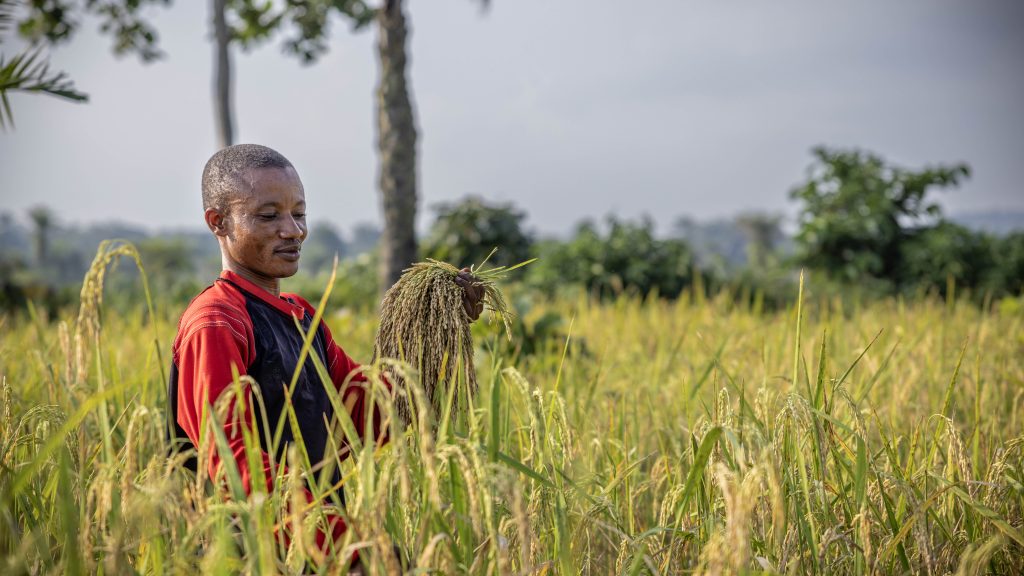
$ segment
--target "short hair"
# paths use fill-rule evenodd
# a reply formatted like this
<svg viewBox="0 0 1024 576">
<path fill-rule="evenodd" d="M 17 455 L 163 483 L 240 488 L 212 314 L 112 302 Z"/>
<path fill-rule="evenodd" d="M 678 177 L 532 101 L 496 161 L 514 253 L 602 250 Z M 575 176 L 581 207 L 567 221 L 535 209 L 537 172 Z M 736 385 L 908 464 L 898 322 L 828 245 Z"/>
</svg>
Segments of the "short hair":
<svg viewBox="0 0 1024 576">
<path fill-rule="evenodd" d="M 268 147 L 255 144 L 239 144 L 224 148 L 214 154 L 205 165 L 202 177 L 202 197 L 204 210 L 211 208 L 224 210 L 232 196 L 236 191 L 241 178 L 248 170 L 266 168 L 293 168 L 292 164 L 280 153 Z"/>
</svg>

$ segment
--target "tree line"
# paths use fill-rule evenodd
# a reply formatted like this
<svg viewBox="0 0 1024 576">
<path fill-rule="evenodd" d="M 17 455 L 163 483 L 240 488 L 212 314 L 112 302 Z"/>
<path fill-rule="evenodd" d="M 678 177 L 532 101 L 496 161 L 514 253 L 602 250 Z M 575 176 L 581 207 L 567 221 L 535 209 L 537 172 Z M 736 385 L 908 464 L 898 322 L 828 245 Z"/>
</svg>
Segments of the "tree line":
<svg viewBox="0 0 1024 576">
<path fill-rule="evenodd" d="M 1024 289 L 1024 228 L 1001 236 L 968 228 L 949 220 L 935 201 L 936 192 L 958 185 L 971 174 L 967 164 L 937 165 L 914 171 L 888 163 L 879 155 L 858 149 L 814 148 L 806 180 L 789 192 L 800 207 L 795 234 L 785 234 L 778 214 L 743 213 L 731 221 L 699 223 L 683 216 L 669 234 L 658 234 L 650 218 L 631 221 L 610 216 L 603 222 L 581 221 L 566 238 L 538 237 L 526 224 L 527 214 L 510 203 L 495 203 L 476 196 L 434 206 L 435 217 L 414 258 L 434 258 L 464 266 L 486 262 L 501 267 L 538 257 L 520 276 L 524 285 L 542 295 L 581 290 L 602 298 L 628 293 L 674 299 L 685 291 L 707 293 L 725 287 L 768 305 L 785 305 L 795 296 L 794 282 L 801 267 L 815 276 L 813 285 L 823 291 L 872 297 L 967 292 L 977 300 L 1021 296 Z M 55 217 L 45 208 L 31 210 L 32 232 L 18 227 L 10 214 L 0 217 L 0 281 L 4 286 L 3 306 L 9 309 L 41 295 L 68 303 L 92 255 L 81 251 L 110 236 L 136 241 L 156 289 L 173 300 L 188 299 L 220 270 L 216 244 L 204 230 L 151 237 L 139 229 L 96 227 L 73 234 L 54 225 Z M 344 236 L 326 221 L 313 224 L 304 247 L 301 275 L 289 282 L 293 290 L 312 296 L 323 290 L 336 254 L 342 259 L 334 290 L 341 305 L 375 307 L 382 286 L 377 272 L 384 240 L 372 225 L 359 225 Z"/>
<path fill-rule="evenodd" d="M 800 207 L 795 236 L 786 237 L 778 215 L 743 213 L 731 223 L 733 234 L 720 234 L 710 253 L 693 249 L 716 229 L 682 218 L 668 237 L 658 237 L 650 220 L 631 222 L 609 217 L 603 226 L 590 221 L 579 224 L 570 239 L 534 241 L 523 229 L 524 214 L 509 204 L 488 204 L 478 199 L 442 206 L 433 228 L 424 243 L 424 254 L 459 263 L 479 262 L 495 245 L 503 248 L 493 257 L 497 265 L 510 265 L 537 255 L 539 259 L 526 275 L 526 282 L 549 294 L 565 286 L 579 286 L 600 297 L 630 292 L 674 298 L 686 289 L 707 290 L 714 284 L 748 288 L 749 294 L 758 291 L 780 303 L 793 298 L 793 281 L 802 267 L 816 276 L 815 284 L 827 291 L 876 297 L 933 293 L 944 297 L 959 288 L 979 299 L 1021 296 L 1024 291 L 1024 227 L 1003 236 L 971 229 L 946 218 L 934 194 L 962 183 L 972 172 L 967 164 L 937 165 L 915 170 L 894 165 L 875 153 L 854 148 L 815 147 L 806 180 L 789 192 Z M 744 255 L 740 262 L 735 256 L 737 249 Z"/>
</svg>

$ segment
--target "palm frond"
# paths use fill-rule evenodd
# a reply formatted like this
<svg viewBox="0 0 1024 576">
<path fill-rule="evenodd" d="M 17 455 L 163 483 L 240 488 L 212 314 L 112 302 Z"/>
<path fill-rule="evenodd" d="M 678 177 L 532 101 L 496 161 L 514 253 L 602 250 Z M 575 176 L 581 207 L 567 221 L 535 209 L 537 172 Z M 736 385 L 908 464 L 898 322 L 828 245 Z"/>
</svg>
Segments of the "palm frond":
<svg viewBox="0 0 1024 576">
<path fill-rule="evenodd" d="M 0 54 L 0 129 L 6 129 L 9 123 L 13 128 L 13 117 L 7 93 L 18 91 L 42 93 L 73 101 L 84 102 L 88 100 L 87 95 L 75 89 L 73 83 L 63 71 L 51 72 L 48 61 L 43 55 L 41 48 L 36 47 L 17 54 L 8 60 Z"/>
<path fill-rule="evenodd" d="M 2 34 L 8 30 L 13 19 L 13 14 L 18 2 L 15 0 L 0 0 L 0 43 L 2 43 Z"/>
</svg>

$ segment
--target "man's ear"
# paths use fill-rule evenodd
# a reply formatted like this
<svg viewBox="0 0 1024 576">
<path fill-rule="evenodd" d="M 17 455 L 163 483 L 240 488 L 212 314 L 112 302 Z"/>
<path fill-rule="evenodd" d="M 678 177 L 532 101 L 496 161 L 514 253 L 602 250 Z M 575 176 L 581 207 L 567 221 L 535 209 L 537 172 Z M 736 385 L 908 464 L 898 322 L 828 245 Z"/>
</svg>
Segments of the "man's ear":
<svg viewBox="0 0 1024 576">
<path fill-rule="evenodd" d="M 213 207 L 205 209 L 204 217 L 209 229 L 216 235 L 223 237 L 228 235 L 229 231 L 229 218 L 225 213 Z"/>
</svg>

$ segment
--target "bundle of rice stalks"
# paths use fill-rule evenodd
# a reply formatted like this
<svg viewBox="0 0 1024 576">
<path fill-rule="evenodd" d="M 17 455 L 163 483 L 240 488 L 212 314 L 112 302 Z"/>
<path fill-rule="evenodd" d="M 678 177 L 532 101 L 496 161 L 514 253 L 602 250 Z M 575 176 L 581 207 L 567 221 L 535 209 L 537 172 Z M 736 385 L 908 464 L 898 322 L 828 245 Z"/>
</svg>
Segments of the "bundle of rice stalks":
<svg viewBox="0 0 1024 576">
<path fill-rule="evenodd" d="M 439 414 L 444 403 L 450 402 L 457 407 L 476 392 L 476 378 L 473 359 L 474 355 L 470 329 L 470 318 L 463 305 L 463 288 L 454 282 L 460 270 L 451 264 L 429 259 L 405 270 L 399 280 L 387 291 L 382 302 L 380 323 L 375 341 L 374 358 L 390 358 L 406 362 L 418 372 L 422 388 L 434 411 L 435 416 Z M 510 339 L 510 313 L 508 305 L 494 282 L 509 271 L 529 263 L 529 261 L 510 267 L 496 267 L 485 271 L 470 269 L 471 274 L 476 277 L 476 285 L 484 289 L 484 308 L 504 323 L 506 332 Z M 390 370 L 389 377 L 396 390 L 395 403 L 399 415 L 408 423 L 412 418 L 411 393 L 402 376 Z"/>
</svg>

